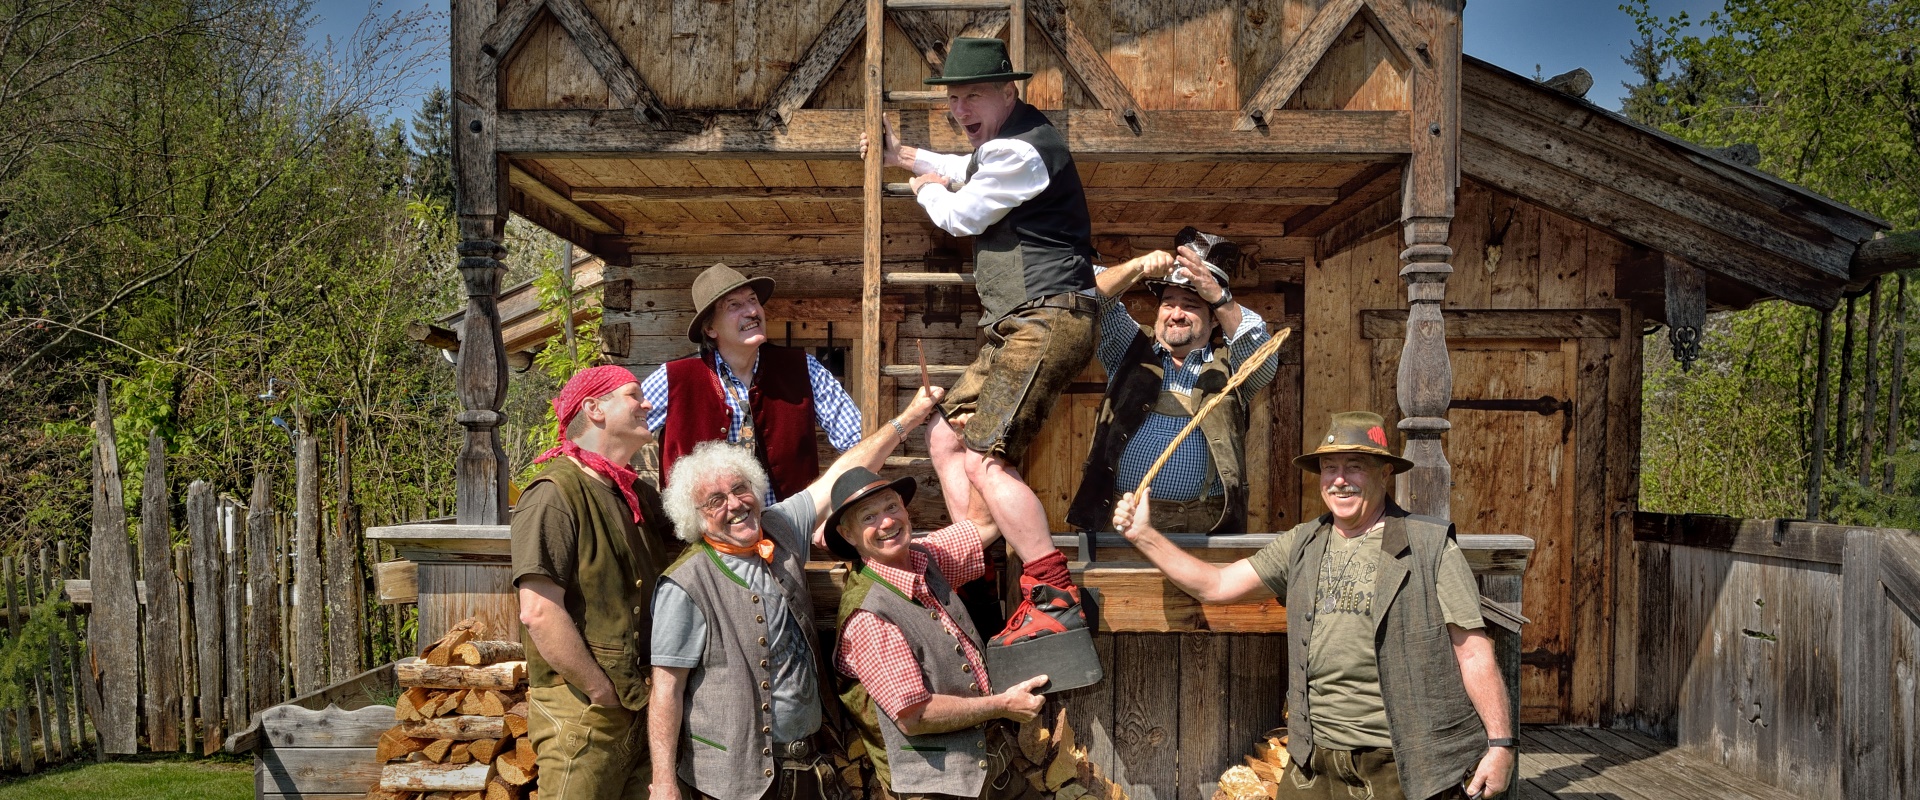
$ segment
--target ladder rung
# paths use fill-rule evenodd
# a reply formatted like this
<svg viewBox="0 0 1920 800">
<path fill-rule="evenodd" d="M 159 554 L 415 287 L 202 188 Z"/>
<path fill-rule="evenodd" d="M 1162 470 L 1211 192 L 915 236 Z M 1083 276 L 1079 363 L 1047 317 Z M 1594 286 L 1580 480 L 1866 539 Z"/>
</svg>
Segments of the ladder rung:
<svg viewBox="0 0 1920 800">
<path fill-rule="evenodd" d="M 943 11 L 960 10 L 964 11 L 1011 10 L 1010 0 L 885 0 L 885 7 L 890 10 L 910 10 Z"/>
<path fill-rule="evenodd" d="M 892 103 L 938 105 L 944 105 L 948 103 L 948 94 L 944 91 L 886 91 L 884 95 L 884 101 Z"/>
<path fill-rule="evenodd" d="M 884 280 L 887 284 L 907 286 L 921 286 L 970 285 L 975 283 L 974 273 L 952 273 L 946 272 L 912 273 L 895 272 L 884 274 Z"/>
<path fill-rule="evenodd" d="M 910 184 L 903 182 L 890 182 L 883 184 L 882 191 L 883 196 L 888 197 L 906 198 L 914 196 L 910 188 Z"/>
<path fill-rule="evenodd" d="M 900 380 L 911 380 L 917 383 L 920 372 L 920 367 L 916 365 L 884 365 L 881 370 L 884 377 Z M 930 378 L 943 378 L 958 377 L 969 367 L 953 365 L 935 365 L 926 368 Z"/>
<path fill-rule="evenodd" d="M 885 461 L 885 466 L 895 468 L 931 467 L 931 459 L 927 457 L 889 456 Z"/>
</svg>

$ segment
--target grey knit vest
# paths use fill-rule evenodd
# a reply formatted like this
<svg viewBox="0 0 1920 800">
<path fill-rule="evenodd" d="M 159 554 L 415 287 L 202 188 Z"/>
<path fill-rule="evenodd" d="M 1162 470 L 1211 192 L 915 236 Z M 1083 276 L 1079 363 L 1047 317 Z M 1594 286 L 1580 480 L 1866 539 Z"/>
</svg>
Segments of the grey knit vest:
<svg viewBox="0 0 1920 800">
<path fill-rule="evenodd" d="M 710 545 L 703 542 L 693 545 L 663 573 L 689 594 L 708 622 L 701 664 L 688 675 L 676 773 L 699 792 L 721 800 L 754 800 L 765 794 L 777 769 L 771 754 L 772 697 L 769 620 L 765 616 L 766 605 L 741 577 L 727 568 Z M 805 555 L 777 546 L 770 569 L 815 658 L 815 675 L 823 675 L 804 570 Z"/>
<path fill-rule="evenodd" d="M 864 695 L 864 689 L 856 683 L 842 698 L 854 695 L 848 704 L 869 734 L 877 728 L 883 748 L 869 750 L 881 775 L 890 775 L 889 787 L 895 795 L 932 794 L 978 797 L 989 773 L 985 725 L 942 734 L 908 736 Z M 839 616 L 841 625 L 854 610 L 866 611 L 900 628 L 933 695 L 979 696 L 991 693 L 992 686 L 974 674 L 959 645 L 940 624 L 937 614 L 903 594 L 903 589 L 880 580 L 868 566 L 848 576 Z M 925 577 L 929 593 L 943 606 L 977 650 L 984 647 L 960 599 L 930 558 Z"/>
</svg>

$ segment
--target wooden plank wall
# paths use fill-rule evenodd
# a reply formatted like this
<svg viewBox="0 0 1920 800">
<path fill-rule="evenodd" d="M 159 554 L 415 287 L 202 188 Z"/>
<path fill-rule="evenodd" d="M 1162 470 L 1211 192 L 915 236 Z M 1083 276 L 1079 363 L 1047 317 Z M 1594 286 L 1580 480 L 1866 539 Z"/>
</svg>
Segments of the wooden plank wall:
<svg viewBox="0 0 1920 800">
<path fill-rule="evenodd" d="M 1164 0 L 1065 0 L 1065 14 L 1143 110 L 1234 110 L 1251 95 L 1323 4 L 1314 0 L 1207 0 L 1175 3 Z M 733 3 L 694 3 L 665 0 L 588 0 L 585 4 L 666 109 L 760 108 L 839 10 L 843 0 L 738 0 Z M 505 108 L 608 108 L 612 103 L 607 85 L 556 21 L 544 10 L 505 59 L 500 82 Z M 1339 35 L 1326 65 L 1308 74 L 1288 108 L 1407 109 L 1405 70 L 1372 26 L 1357 21 Z M 1028 22 L 1025 68 L 1035 74 L 1024 86 L 1024 95 L 1041 108 L 1091 108 L 1099 106 L 1036 24 Z M 884 85 L 894 88 L 915 87 L 932 72 L 927 60 L 892 19 L 886 32 Z M 858 56 L 843 60 L 809 106 L 821 108 L 862 108 Z M 970 11 L 917 12 L 937 37 L 955 36 L 975 18 Z M 731 65 L 731 72 L 714 70 L 711 65 Z"/>
<path fill-rule="evenodd" d="M 1538 545 L 1525 585 L 1526 613 L 1536 621 L 1525 632 L 1529 679 L 1523 682 L 1523 720 L 1591 724 L 1606 720 L 1618 701 L 1611 684 L 1615 670 L 1614 592 L 1577 591 L 1575 587 L 1610 587 L 1620 559 L 1619 512 L 1635 509 L 1637 500 L 1640 321 L 1615 294 L 1615 271 L 1629 256 L 1632 245 L 1596 229 L 1468 179 L 1463 184 L 1449 242 L 1455 253 L 1444 307 L 1448 310 L 1593 309 L 1615 326 L 1615 339 L 1563 338 L 1560 332 L 1453 341 L 1456 396 L 1479 391 L 1516 399 L 1544 394 L 1573 401 L 1573 420 L 1555 416 L 1549 432 L 1528 412 L 1455 411 L 1446 447 L 1457 473 L 1452 510 L 1464 533 L 1517 533 L 1535 537 Z M 1307 265 L 1300 447 L 1311 448 L 1334 411 L 1369 408 L 1387 417 L 1393 446 L 1400 447 L 1393 384 L 1400 348 L 1399 338 L 1367 338 L 1361 311 L 1404 309 L 1399 227 L 1392 225 Z M 1522 480 L 1570 483 L 1570 509 L 1514 514 L 1512 482 Z M 1514 429 L 1540 440 L 1537 447 L 1494 440 L 1514 414 L 1527 414 L 1529 423 Z M 1313 476 L 1300 476 L 1301 516 L 1323 514 Z M 1519 526 L 1521 518 L 1537 520 L 1526 530 L 1488 530 L 1475 525 Z M 1557 457 L 1543 460 L 1515 456 L 1544 448 Z M 1533 363 L 1556 374 L 1533 376 Z"/>
</svg>

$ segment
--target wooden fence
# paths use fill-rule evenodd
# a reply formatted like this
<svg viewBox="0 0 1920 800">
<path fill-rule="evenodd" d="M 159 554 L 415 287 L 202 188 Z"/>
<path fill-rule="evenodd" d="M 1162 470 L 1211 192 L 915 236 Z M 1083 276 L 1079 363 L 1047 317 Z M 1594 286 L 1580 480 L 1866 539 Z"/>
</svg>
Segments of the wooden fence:
<svg viewBox="0 0 1920 800">
<path fill-rule="evenodd" d="M 74 555 L 64 543 L 57 546 L 18 547 L 12 555 L 0 557 L 0 611 L 5 617 L 3 632 L 9 643 L 27 642 L 23 652 L 35 653 L 29 677 L 15 685 L 19 693 L 17 700 L 0 709 L 0 770 L 34 771 L 41 766 L 75 758 L 89 743 L 82 695 L 82 668 L 78 650 L 79 622 L 72 613 L 58 613 L 59 585 L 76 572 Z"/>
<path fill-rule="evenodd" d="M 1635 517 L 1635 584 L 1619 587 L 1634 608 L 1622 618 L 1623 636 L 1634 654 L 1618 677 L 1627 704 L 1621 721 L 1754 778 L 1809 798 L 1920 798 L 1920 618 L 1920 533 L 1778 520 L 1748 520 L 1702 515 L 1641 514 Z"/>
<path fill-rule="evenodd" d="M 162 752 L 214 753 L 248 748 L 259 713 L 272 706 L 362 674 L 375 657 L 407 652 L 412 648 L 411 609 L 376 604 L 368 595 L 371 567 L 381 556 L 364 546 L 360 510 L 354 501 L 344 419 L 333 427 L 333 492 L 324 491 L 318 440 L 304 425 L 296 438 L 292 509 L 278 507 L 273 476 L 263 469 L 254 475 L 245 502 L 203 481 L 192 481 L 181 504 L 169 497 L 165 441 L 156 436 L 148 443 L 136 537 L 130 537 L 106 385 L 102 382 L 97 405 L 93 537 L 79 569 L 69 573 L 64 543 L 49 561 L 43 546 L 23 569 L 24 552 L 0 563 L 8 578 L 24 574 L 30 600 L 8 604 L 10 622 L 20 620 L 36 600 L 50 597 L 49 579 L 64 581 L 65 597 L 74 607 L 68 623 L 81 648 L 52 648 L 51 678 L 32 686 L 33 705 L 5 714 L 12 752 L 29 754 L 27 759 L 0 757 L 0 766 L 30 771 L 40 764 L 75 757 L 84 742 L 80 710 L 91 723 L 99 755 Z M 177 507 L 185 507 L 185 519 L 172 518 Z M 76 686 L 82 702 L 70 710 Z"/>
</svg>

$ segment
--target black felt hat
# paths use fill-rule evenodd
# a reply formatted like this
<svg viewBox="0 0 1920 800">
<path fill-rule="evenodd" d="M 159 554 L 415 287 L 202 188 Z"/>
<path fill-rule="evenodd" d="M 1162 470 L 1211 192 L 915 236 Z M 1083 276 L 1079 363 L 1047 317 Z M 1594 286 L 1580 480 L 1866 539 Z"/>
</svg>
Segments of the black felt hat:
<svg viewBox="0 0 1920 800">
<path fill-rule="evenodd" d="M 952 40 L 945 62 L 942 75 L 925 79 L 926 85 L 955 85 L 1023 80 L 1031 77 L 1033 73 L 1014 71 L 1005 42 L 997 38 L 980 38 L 962 37 Z"/>
<path fill-rule="evenodd" d="M 838 529 L 841 515 L 854 505 L 883 490 L 892 489 L 899 494 L 903 503 L 910 503 L 918 486 L 912 477 L 902 477 L 889 482 L 870 470 L 856 466 L 839 476 L 834 483 L 831 492 L 831 511 L 824 520 L 824 539 L 830 551 L 843 558 L 853 560 L 859 558 L 856 548 L 841 535 Z"/>
<path fill-rule="evenodd" d="M 1227 287 L 1231 277 L 1230 270 L 1238 266 L 1241 259 L 1241 251 L 1238 245 L 1225 237 L 1203 232 L 1192 226 L 1187 226 L 1175 235 L 1175 248 L 1188 247 L 1201 259 L 1216 282 L 1223 288 Z M 1164 279 L 1153 279 L 1142 281 L 1147 289 L 1158 297 L 1169 286 L 1177 286 L 1191 290 L 1187 277 L 1177 272 Z"/>
</svg>

